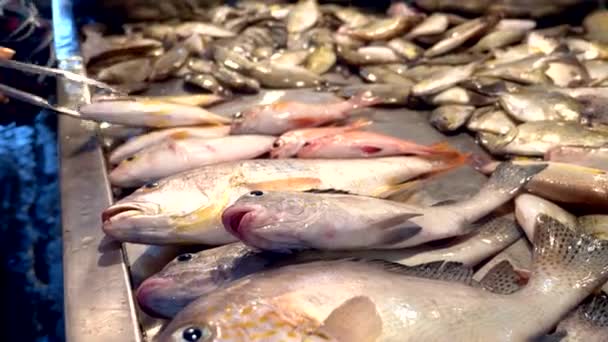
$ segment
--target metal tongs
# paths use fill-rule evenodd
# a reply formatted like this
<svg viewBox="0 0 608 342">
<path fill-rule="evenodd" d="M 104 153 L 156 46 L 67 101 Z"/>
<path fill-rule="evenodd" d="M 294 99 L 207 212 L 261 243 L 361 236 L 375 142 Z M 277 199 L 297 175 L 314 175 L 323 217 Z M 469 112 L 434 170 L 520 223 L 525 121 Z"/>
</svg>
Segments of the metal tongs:
<svg viewBox="0 0 608 342">
<path fill-rule="evenodd" d="M 62 77 L 77 82 L 92 86 L 109 91 L 113 93 L 119 93 L 121 92 L 105 83 L 92 79 L 82 75 L 64 70 L 36 65 L 0 58 L 0 67 L 13 69 L 29 73 L 57 77 Z M 17 99 L 30 104 L 52 110 L 57 112 L 75 117 L 80 117 L 80 112 L 66 107 L 53 105 L 45 99 L 39 96 L 2 84 L 0 84 L 0 92 L 6 96 Z"/>
</svg>

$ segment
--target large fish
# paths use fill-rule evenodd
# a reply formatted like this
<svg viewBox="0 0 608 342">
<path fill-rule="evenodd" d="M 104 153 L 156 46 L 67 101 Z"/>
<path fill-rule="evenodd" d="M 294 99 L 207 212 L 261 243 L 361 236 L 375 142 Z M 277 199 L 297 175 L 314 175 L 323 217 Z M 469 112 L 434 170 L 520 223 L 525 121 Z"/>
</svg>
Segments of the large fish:
<svg viewBox="0 0 608 342">
<path fill-rule="evenodd" d="M 213 336 L 213 341 L 230 341 L 235 331 L 239 331 L 248 341 L 302 341 L 300 333 L 310 327 L 300 322 L 315 322 L 318 327 L 333 310 L 350 298 L 362 295 L 368 296 L 375 304 L 382 320 L 382 332 L 378 340 L 382 342 L 423 341 L 525 341 L 547 332 L 566 314 L 575 307 L 600 284 L 608 278 L 608 242 L 595 239 L 588 235 L 578 234 L 544 215 L 539 220 L 538 234 L 535 240 L 535 253 L 533 273 L 527 285 L 512 295 L 496 294 L 470 285 L 470 269 L 463 269 L 453 264 L 428 264 L 413 268 L 382 262 L 367 262 L 350 260 L 317 262 L 285 267 L 249 276 L 190 304 L 175 317 L 159 335 L 159 341 L 177 341 L 193 330 L 203 336 Z"/>
<path fill-rule="evenodd" d="M 225 228 L 245 243 L 260 249 L 282 251 L 296 249 L 347 250 L 358 249 L 392 249 L 416 246 L 427 242 L 466 234 L 475 229 L 472 224 L 514 197 L 517 192 L 533 176 L 542 170 L 545 166 L 521 167 L 506 163 L 495 171 L 492 177 L 476 195 L 469 199 L 460 202 L 430 207 L 419 207 L 396 202 L 351 195 L 253 191 L 249 194 L 242 197 L 224 211 L 222 218 Z"/>
<path fill-rule="evenodd" d="M 221 221 L 221 212 L 239 197 L 253 190 L 269 190 L 302 191 L 320 189 L 335 189 L 368 196 L 386 197 L 411 186 L 407 181 L 416 177 L 454 168 L 464 163 L 462 159 L 432 161 L 416 157 L 391 157 L 387 158 L 340 160 L 309 160 L 291 159 L 255 160 L 223 163 L 180 174 L 148 184 L 106 209 L 102 214 L 104 231 L 110 236 L 122 241 L 153 244 L 220 244 L 235 241 L 234 237 L 224 230 Z"/>
<path fill-rule="evenodd" d="M 599 169 L 608 171 L 608 147 L 598 147 L 594 148 L 590 147 L 566 146 L 558 146 L 551 149 L 545 154 L 545 160 L 564 163 L 574 164 L 586 167 Z"/>
<path fill-rule="evenodd" d="M 194 253 L 181 254 L 164 267 L 161 271 L 145 280 L 139 287 L 136 294 L 139 305 L 149 314 L 159 317 L 172 317 L 187 305 L 201 296 L 206 296 L 236 280 L 255 273 L 289 264 L 320 260 L 352 257 L 385 260 L 411 266 L 438 261 L 447 261 L 460 262 L 466 265 L 473 266 L 503 250 L 522 236 L 521 230 L 511 217 L 501 216 L 490 220 L 482 225 L 478 231 L 440 246 L 421 246 L 417 248 L 390 250 L 348 251 L 305 251 L 288 254 L 261 251 L 247 246 L 239 242 Z"/>
<path fill-rule="evenodd" d="M 116 186 L 130 188 L 139 187 L 150 182 L 199 167 L 223 162 L 252 159 L 269 152 L 276 138 L 272 136 L 256 135 L 235 135 L 213 138 L 192 138 L 170 137 L 161 142 L 146 148 L 119 163 L 109 174 L 109 181 Z"/>
<path fill-rule="evenodd" d="M 231 129 L 231 133 L 236 134 L 260 134 L 279 135 L 291 130 L 301 128 L 314 127 L 340 120 L 347 118 L 353 110 L 370 106 L 376 103 L 376 99 L 364 93 L 353 97 L 348 100 L 332 103 L 314 104 L 286 101 L 281 101 L 266 105 L 262 105 L 252 108 L 241 113 L 234 118 Z"/>
</svg>

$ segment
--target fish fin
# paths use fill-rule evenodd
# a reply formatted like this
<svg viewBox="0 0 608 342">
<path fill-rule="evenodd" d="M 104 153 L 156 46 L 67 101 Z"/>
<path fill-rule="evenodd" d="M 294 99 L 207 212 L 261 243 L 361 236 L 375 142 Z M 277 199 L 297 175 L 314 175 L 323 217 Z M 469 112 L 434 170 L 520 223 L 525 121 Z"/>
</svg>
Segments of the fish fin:
<svg viewBox="0 0 608 342">
<path fill-rule="evenodd" d="M 273 191 L 287 190 L 300 191 L 310 190 L 319 188 L 321 184 L 321 180 L 319 178 L 307 177 L 297 177 L 295 178 L 278 179 L 276 180 L 266 181 L 251 183 L 245 183 L 244 185 L 251 189 L 256 189 L 260 190 Z"/>
<path fill-rule="evenodd" d="M 447 200 L 443 200 L 432 204 L 431 207 L 439 207 L 447 205 L 451 205 L 459 202 L 453 199 L 449 199 Z"/>
<path fill-rule="evenodd" d="M 408 192 L 409 193 L 414 193 L 420 189 L 422 185 L 426 184 L 426 180 L 422 179 L 418 179 L 416 180 L 412 180 L 397 184 L 391 185 L 382 186 L 378 188 L 374 191 L 374 195 L 372 197 L 386 198 L 394 195 L 398 193 Z"/>
<path fill-rule="evenodd" d="M 185 139 L 190 137 L 192 136 L 188 133 L 189 132 L 185 130 L 183 131 L 179 131 L 172 133 L 169 137 L 176 140 Z"/>
<path fill-rule="evenodd" d="M 319 329 L 319 332 L 326 334 L 340 342 L 350 342 L 354 341 L 367 342 L 375 342 L 382 332 L 382 320 L 373 301 L 369 297 L 363 296 L 357 296 L 348 300 L 332 311 Z"/>
<path fill-rule="evenodd" d="M 530 342 L 559 342 L 563 340 L 563 339 L 567 337 L 567 332 L 565 331 L 557 331 L 549 335 L 544 335 L 536 337 L 530 339 Z"/>
<path fill-rule="evenodd" d="M 533 260 L 534 259 L 531 283 L 541 287 L 547 275 L 562 279 L 565 287 L 579 288 L 583 286 L 591 290 L 601 284 L 608 272 L 608 241 L 597 239 L 590 235 L 577 232 L 573 229 L 546 215 L 542 214 L 537 216 L 535 228 Z M 535 276 L 541 279 L 534 280 Z"/>
<path fill-rule="evenodd" d="M 368 260 L 368 262 L 380 266 L 387 271 L 398 273 L 404 275 L 429 279 L 449 281 L 459 282 L 470 285 L 473 284 L 473 269 L 459 262 L 438 261 L 412 266 L 408 266 L 383 260 Z"/>
<path fill-rule="evenodd" d="M 428 147 L 431 151 L 431 153 L 444 155 L 452 155 L 457 156 L 461 154 L 461 152 L 460 152 L 454 148 L 446 141 L 441 141 L 443 142 L 436 143 L 429 146 Z"/>
<path fill-rule="evenodd" d="M 430 177 L 452 170 L 466 164 L 469 160 L 470 154 L 464 154 L 459 152 L 455 154 L 450 154 L 450 158 L 442 158 L 439 164 L 435 167 L 433 169 L 429 174 Z"/>
<path fill-rule="evenodd" d="M 310 193 L 327 194 L 353 194 L 349 192 L 344 190 L 334 189 L 312 189 L 304 191 Z"/>
<path fill-rule="evenodd" d="M 545 169 L 549 165 L 546 163 L 531 164 L 525 165 L 520 165 L 510 162 L 503 162 L 498 165 L 492 174 L 490 178 L 484 187 L 488 188 L 490 187 L 498 189 L 502 192 L 507 193 L 514 193 L 523 187 L 534 176 Z"/>
<path fill-rule="evenodd" d="M 510 262 L 506 260 L 505 259 L 490 269 L 480 282 L 480 286 L 486 290 L 494 293 L 507 295 L 516 292 L 524 286 L 527 281 L 522 275 L 516 272 Z"/>
</svg>

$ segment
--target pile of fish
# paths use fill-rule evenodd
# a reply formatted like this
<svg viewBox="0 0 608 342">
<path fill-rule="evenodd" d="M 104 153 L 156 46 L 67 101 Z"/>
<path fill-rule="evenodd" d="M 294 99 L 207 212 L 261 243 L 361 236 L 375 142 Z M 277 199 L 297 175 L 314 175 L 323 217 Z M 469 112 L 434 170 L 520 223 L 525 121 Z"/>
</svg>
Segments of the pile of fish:
<svg viewBox="0 0 608 342">
<path fill-rule="evenodd" d="M 124 35 L 105 35 L 100 26 L 86 26 L 83 50 L 89 72 L 129 94 L 99 95 L 78 110 L 83 118 L 119 125 L 135 136 L 108 151 L 111 184 L 126 191 L 138 188 L 102 212 L 103 232 L 119 241 L 155 245 L 213 246 L 200 252 L 181 254 L 138 286 L 136 300 L 147 314 L 172 320 L 159 332 L 159 341 L 527 341 L 538 338 L 549 341 L 608 341 L 607 296 L 594 291 L 608 281 L 608 195 L 608 50 L 604 11 L 587 16 L 583 27 L 563 26 L 536 28 L 536 21 L 487 15 L 471 19 L 444 12 L 427 14 L 403 3 L 393 4 L 386 15 L 313 0 L 301 0 L 296 3 L 249 1 L 213 7 L 194 21 L 127 23 Z M 374 132 L 374 108 L 387 106 L 430 110 L 429 123 L 444 133 L 468 132 L 498 160 L 459 151 L 445 142 L 427 145 Z M 473 196 L 431 204 L 397 201 L 393 195 L 413 196 L 434 181 L 467 164 L 490 176 Z M 153 96 L 156 85 L 177 82 L 188 94 Z M 284 98 L 284 89 L 308 88 L 305 101 Z M 263 99 L 254 105 L 238 106 L 239 101 L 259 92 Z M 512 258 L 513 249 L 520 248 L 522 258 Z"/>
</svg>

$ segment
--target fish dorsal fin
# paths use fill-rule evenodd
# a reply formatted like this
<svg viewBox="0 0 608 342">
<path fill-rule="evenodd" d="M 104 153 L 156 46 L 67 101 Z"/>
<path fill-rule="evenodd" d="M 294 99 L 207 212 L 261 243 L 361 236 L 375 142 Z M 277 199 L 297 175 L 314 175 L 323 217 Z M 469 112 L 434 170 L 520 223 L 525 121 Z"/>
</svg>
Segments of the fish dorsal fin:
<svg viewBox="0 0 608 342">
<path fill-rule="evenodd" d="M 375 342 L 382 332 L 382 320 L 376 308 L 376 306 L 370 298 L 363 296 L 357 296 L 348 300 L 332 311 L 319 329 L 319 332 L 328 335 L 340 342 L 350 342 L 354 341 L 363 342 Z"/>
<path fill-rule="evenodd" d="M 473 269 L 459 262 L 438 261 L 412 266 L 407 266 L 400 264 L 382 260 L 372 260 L 371 262 L 381 266 L 388 271 L 405 275 L 429 279 L 449 281 L 460 282 L 469 285 L 473 284 Z"/>
<path fill-rule="evenodd" d="M 333 189 L 314 189 L 306 190 L 305 192 L 311 193 L 326 194 L 353 194 L 349 192 L 344 190 L 335 189 L 331 188 Z"/>
<path fill-rule="evenodd" d="M 492 268 L 487 273 L 480 282 L 481 287 L 494 293 L 507 295 L 518 291 L 524 284 L 525 278 L 516 272 L 510 262 L 506 260 L 503 260 Z"/>
</svg>

